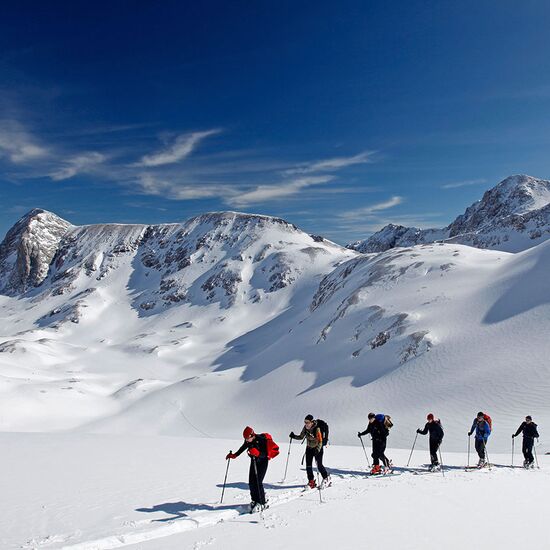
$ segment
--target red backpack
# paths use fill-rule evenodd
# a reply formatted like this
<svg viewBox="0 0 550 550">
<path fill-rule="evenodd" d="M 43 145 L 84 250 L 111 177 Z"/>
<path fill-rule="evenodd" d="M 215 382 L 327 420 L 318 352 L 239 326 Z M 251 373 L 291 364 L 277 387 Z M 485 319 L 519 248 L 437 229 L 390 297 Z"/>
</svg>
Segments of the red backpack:
<svg viewBox="0 0 550 550">
<path fill-rule="evenodd" d="M 492 421 L 491 417 L 488 414 L 484 413 L 484 419 L 488 424 L 492 432 Z"/>
<path fill-rule="evenodd" d="M 263 434 L 266 439 L 266 443 L 267 455 L 268 459 L 271 459 L 276 457 L 279 453 L 280 452 L 279 447 L 274 441 L 269 433 L 265 433 Z"/>
</svg>

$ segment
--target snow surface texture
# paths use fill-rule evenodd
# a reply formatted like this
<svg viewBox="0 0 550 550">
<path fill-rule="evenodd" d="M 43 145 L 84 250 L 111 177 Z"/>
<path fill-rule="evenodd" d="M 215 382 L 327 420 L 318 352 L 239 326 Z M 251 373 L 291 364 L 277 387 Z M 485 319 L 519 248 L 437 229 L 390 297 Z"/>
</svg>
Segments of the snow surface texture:
<svg viewBox="0 0 550 550">
<path fill-rule="evenodd" d="M 540 470 L 511 469 L 511 454 L 490 454 L 493 468 L 466 472 L 467 453 L 441 453 L 448 467 L 444 476 L 440 473 L 414 475 L 426 472 L 427 439 L 420 437 L 409 468 L 397 467 L 398 476 L 365 478 L 366 462 L 361 447 L 328 447 L 325 460 L 334 485 L 320 494 L 317 490 L 301 492 L 307 478 L 300 464 L 303 447 L 296 443 L 292 445 L 287 478 L 283 479 L 287 448 L 283 443 L 280 456 L 271 461 L 264 484 L 271 507 L 261 515 L 244 514 L 249 498 L 247 483 L 249 460 L 245 455 L 231 462 L 223 504 L 219 503 L 225 471 L 224 455 L 231 446 L 234 450 L 241 441 L 180 438 L 57 434 L 0 434 L 0 465 L 2 472 L 0 546 L 3 550 L 30 549 L 102 550 L 118 548 L 137 550 L 207 549 L 237 550 L 258 540 L 264 550 L 312 547 L 345 550 L 382 546 L 390 550 L 460 550 L 471 547 L 495 550 L 518 548 L 549 548 L 547 490 L 550 479 L 550 456 L 539 455 Z M 407 463 L 409 452 L 390 450 L 387 454 L 400 466 Z"/>
<path fill-rule="evenodd" d="M 473 417 L 481 409 L 494 419 L 493 450 L 508 449 L 510 435 L 525 415 L 531 413 L 543 429 L 550 424 L 550 338 L 550 240 L 515 254 L 445 242 L 391 249 L 380 254 L 361 254 L 304 232 L 279 218 L 229 212 L 205 214 L 184 223 L 152 226 L 111 224 L 76 227 L 45 211 L 32 211 L 7 235 L 0 257 L 0 335 L 0 429 L 4 431 L 42 431 L 75 430 L 82 432 L 191 436 L 234 437 L 247 424 L 270 432 L 280 441 L 309 413 L 329 421 L 333 443 L 356 443 L 356 431 L 364 428 L 368 411 L 390 413 L 395 423 L 389 444 L 405 448 L 429 411 L 441 417 L 446 430 L 447 449 L 461 450 Z M 507 196 L 514 197 L 524 188 L 524 179 L 507 180 Z M 33 246 L 20 246 L 32 228 Z M 545 199 L 542 191 L 532 201 L 538 208 Z M 40 267 L 18 271 L 20 264 Z"/>
<path fill-rule="evenodd" d="M 515 175 L 504 180 L 495 187 L 487 191 L 481 200 L 473 204 L 448 226 L 442 229 L 421 229 L 392 224 L 386 226 L 366 240 L 353 243 L 348 247 L 363 253 L 381 252 L 393 248 L 441 241 L 512 252 L 517 252 L 533 246 L 550 238 L 550 181 L 539 179 L 524 175 Z"/>
</svg>

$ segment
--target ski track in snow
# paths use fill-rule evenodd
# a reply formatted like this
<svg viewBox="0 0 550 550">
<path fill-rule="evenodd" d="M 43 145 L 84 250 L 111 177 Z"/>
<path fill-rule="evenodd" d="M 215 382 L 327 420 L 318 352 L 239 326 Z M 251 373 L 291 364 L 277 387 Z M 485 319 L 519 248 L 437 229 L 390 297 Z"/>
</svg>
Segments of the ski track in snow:
<svg viewBox="0 0 550 550">
<path fill-rule="evenodd" d="M 308 494 L 301 489 L 294 491 L 289 491 L 278 497 L 269 497 L 269 508 L 261 514 L 249 514 L 245 505 L 236 507 L 231 510 L 221 510 L 225 505 L 219 505 L 220 509 L 216 509 L 216 505 L 212 505 L 214 509 L 211 513 L 191 518 L 180 518 L 166 521 L 165 525 L 151 527 L 153 523 L 164 520 L 154 520 L 132 521 L 128 523 L 132 530 L 123 533 L 113 534 L 100 539 L 70 544 L 71 539 L 78 537 L 80 533 L 69 535 L 53 535 L 37 541 L 29 541 L 24 548 L 48 548 L 55 544 L 62 543 L 61 550 L 107 550 L 166 537 L 194 529 L 215 525 L 245 515 L 249 516 L 255 520 L 258 516 L 264 518 L 272 509 Z"/>
</svg>

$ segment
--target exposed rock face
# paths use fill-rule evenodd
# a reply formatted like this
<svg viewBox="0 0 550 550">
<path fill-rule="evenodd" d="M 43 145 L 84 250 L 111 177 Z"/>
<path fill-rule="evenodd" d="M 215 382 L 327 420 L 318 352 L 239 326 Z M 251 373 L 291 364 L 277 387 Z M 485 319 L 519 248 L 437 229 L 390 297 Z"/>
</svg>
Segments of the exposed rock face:
<svg viewBox="0 0 550 550">
<path fill-rule="evenodd" d="M 524 175 L 515 175 L 505 179 L 496 186 L 484 193 L 483 198 L 469 207 L 448 226 L 442 229 L 421 229 L 390 224 L 365 240 L 350 244 L 349 248 L 365 253 L 376 253 L 400 246 L 410 246 L 438 241 L 450 242 L 485 248 L 516 252 L 526 249 L 550 238 L 550 181 L 539 179 Z"/>
<path fill-rule="evenodd" d="M 0 245 L 0 292 L 9 295 L 14 295 L 22 293 L 29 289 L 40 285 L 47 276 L 50 264 L 56 252 L 62 238 L 71 227 L 70 223 L 51 213 L 40 209 L 33 209 L 18 221 L 8 232 L 4 240 Z"/>
<path fill-rule="evenodd" d="M 216 303 L 227 309 L 237 302 L 257 303 L 300 280 L 305 275 L 324 275 L 337 263 L 356 254 L 331 242 L 305 233 L 280 218 L 231 212 L 206 213 L 181 224 L 139 225 L 101 224 L 78 227 L 71 225 L 53 214 L 36 210 L 21 219 L 10 231 L 1 247 L 1 272 L 4 292 L 17 295 L 39 286 L 37 300 L 49 296 L 65 296 L 72 300 L 77 292 L 96 286 L 98 281 L 126 281 L 126 288 L 132 295 L 133 306 L 140 315 L 152 315 L 167 307 L 182 303 L 201 305 Z"/>
</svg>

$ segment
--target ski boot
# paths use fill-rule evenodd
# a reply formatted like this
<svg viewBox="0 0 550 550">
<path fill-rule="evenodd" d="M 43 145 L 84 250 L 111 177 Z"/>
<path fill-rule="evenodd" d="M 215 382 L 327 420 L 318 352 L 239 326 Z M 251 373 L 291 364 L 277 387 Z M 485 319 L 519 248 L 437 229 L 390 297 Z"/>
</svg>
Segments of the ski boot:
<svg viewBox="0 0 550 550">
<path fill-rule="evenodd" d="M 371 475 L 379 475 L 382 473 L 381 466 L 379 465 L 373 465 L 373 466 L 370 472 Z"/>
<path fill-rule="evenodd" d="M 477 466 L 480 469 L 486 466 L 486 462 L 485 459 L 480 459 Z"/>
<path fill-rule="evenodd" d="M 311 479 L 313 480 L 309 480 L 308 484 L 306 485 L 306 489 L 315 489 L 317 486 L 315 479 Z"/>
<path fill-rule="evenodd" d="M 250 514 L 258 513 L 263 511 L 268 507 L 267 503 L 265 504 L 261 504 L 256 502 L 252 502 L 254 503 L 251 503 Z"/>
<path fill-rule="evenodd" d="M 320 487 L 321 489 L 325 489 L 331 486 L 332 484 L 331 478 L 330 475 L 328 476 L 322 480 Z"/>
<path fill-rule="evenodd" d="M 430 472 L 437 472 L 441 471 L 441 466 L 438 464 L 432 464 L 430 468 Z"/>
</svg>

